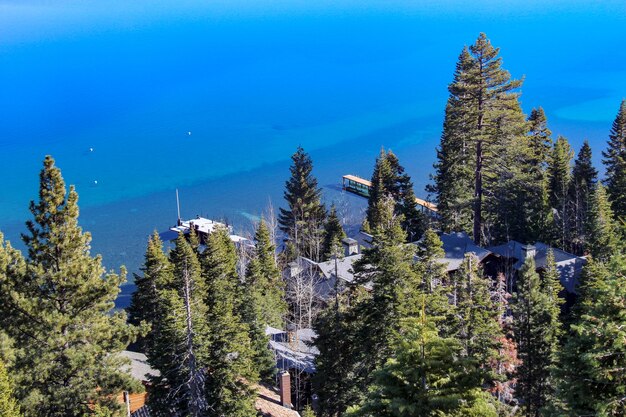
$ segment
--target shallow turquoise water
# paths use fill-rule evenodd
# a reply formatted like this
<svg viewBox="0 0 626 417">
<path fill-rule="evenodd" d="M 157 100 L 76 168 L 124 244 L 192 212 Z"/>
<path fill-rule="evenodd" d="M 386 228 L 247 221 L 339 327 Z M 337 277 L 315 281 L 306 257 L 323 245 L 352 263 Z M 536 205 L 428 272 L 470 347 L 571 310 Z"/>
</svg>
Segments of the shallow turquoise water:
<svg viewBox="0 0 626 417">
<path fill-rule="evenodd" d="M 28 201 L 36 196 L 37 176 L 43 155 L 50 153 L 57 159 L 67 181 L 76 185 L 81 196 L 82 224 L 94 234 L 94 251 L 102 253 L 108 268 L 124 264 L 137 271 L 147 234 L 175 222 L 174 188 L 180 188 L 184 214 L 227 218 L 239 228 L 249 228 L 250 218 L 258 215 L 270 197 L 279 206 L 290 155 L 299 143 L 311 152 L 328 201 L 342 197 L 358 210 L 363 201 L 351 196 L 343 197 L 335 190 L 343 173 L 368 175 L 380 146 L 394 148 L 415 180 L 418 196 L 427 181 L 440 131 L 448 84 L 462 45 L 472 43 L 481 30 L 501 49 L 505 67 L 516 77 L 525 76 L 522 100 L 525 111 L 541 104 L 547 112 L 553 132 L 567 136 L 577 148 L 588 137 L 598 160 L 620 100 L 626 96 L 626 7 L 623 2 L 539 1 L 475 2 L 471 7 L 460 1 L 438 1 L 436 6 L 414 1 L 359 2 L 253 1 L 205 2 L 0 0 L 0 174 L 3 179 L 0 195 L 0 229 L 16 242 L 27 214 Z"/>
</svg>

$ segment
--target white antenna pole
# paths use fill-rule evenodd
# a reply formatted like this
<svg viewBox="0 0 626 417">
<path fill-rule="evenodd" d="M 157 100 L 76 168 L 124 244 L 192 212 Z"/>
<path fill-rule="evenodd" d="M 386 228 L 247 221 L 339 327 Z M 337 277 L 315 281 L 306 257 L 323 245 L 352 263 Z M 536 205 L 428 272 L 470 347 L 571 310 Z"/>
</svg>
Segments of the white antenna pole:
<svg viewBox="0 0 626 417">
<path fill-rule="evenodd" d="M 178 225 L 182 224 L 181 223 L 180 205 L 179 198 L 179 193 L 177 188 L 176 191 L 176 195 L 177 207 L 178 221 Z"/>
</svg>

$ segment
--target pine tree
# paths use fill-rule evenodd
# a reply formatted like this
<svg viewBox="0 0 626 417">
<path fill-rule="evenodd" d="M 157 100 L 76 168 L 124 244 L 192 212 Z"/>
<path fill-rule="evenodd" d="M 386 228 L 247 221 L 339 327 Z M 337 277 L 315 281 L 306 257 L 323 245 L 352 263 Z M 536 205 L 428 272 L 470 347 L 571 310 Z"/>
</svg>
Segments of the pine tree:
<svg viewBox="0 0 626 417">
<path fill-rule="evenodd" d="M 152 326 L 158 318 L 159 311 L 158 300 L 158 290 L 166 287 L 172 284 L 173 278 L 170 264 L 162 249 L 163 244 L 156 230 L 149 239 L 144 260 L 143 272 L 143 276 L 135 275 L 135 281 L 136 289 L 132 296 L 131 303 L 127 311 L 129 315 L 128 322 L 138 326 L 143 322 L 149 326 Z M 145 351 L 146 344 L 150 344 L 149 340 L 153 335 L 154 331 L 148 331 L 145 337 L 139 339 L 139 344 L 141 351 Z"/>
<path fill-rule="evenodd" d="M 8 325 L 6 330 L 20 348 L 14 365 L 17 394 L 26 416 L 74 417 L 88 413 L 91 405 L 114 411 L 119 409 L 115 395 L 134 386 L 130 376 L 122 370 L 125 360 L 118 354 L 135 338 L 137 331 L 126 323 L 126 315 L 122 312 L 113 313 L 114 301 L 124 280 L 124 274 L 105 273 L 100 256 L 92 257 L 90 253 L 90 235 L 82 231 L 78 224 L 78 195 L 72 186 L 67 193 L 61 173 L 51 157 L 46 156 L 40 176 L 39 201 L 29 204 L 34 220 L 27 222 L 28 233 L 22 236 L 28 251 L 28 258 L 25 262 L 13 252 L 16 263 L 6 270 L 2 280 L 3 291 L 7 291 L 2 308 Z"/>
<path fill-rule="evenodd" d="M 575 307 L 575 319 L 568 332 L 560 357 L 561 394 L 565 401 L 565 415 L 622 416 L 626 414 L 626 374 L 623 370 L 626 366 L 626 310 L 624 306 L 626 302 L 626 287 L 623 282 L 626 271 L 626 263 L 624 257 L 620 255 L 613 258 L 607 265 L 593 260 L 585 267 L 579 292 L 580 296 Z"/>
<path fill-rule="evenodd" d="M 291 176 L 287 182 L 284 197 L 288 205 L 288 209 L 280 208 L 279 221 L 280 228 L 289 238 L 297 254 L 319 261 L 321 257 L 320 249 L 321 243 L 321 227 L 325 219 L 325 209 L 321 201 L 321 190 L 318 186 L 317 179 L 312 175 L 313 165 L 310 157 L 301 146 L 292 157 L 292 164 L 290 168 Z"/>
<path fill-rule="evenodd" d="M 344 306 L 348 303 L 340 303 L 338 307 L 330 306 L 322 311 L 316 318 L 313 328 L 317 336 L 314 343 L 319 352 L 315 359 L 316 372 L 313 376 L 313 387 L 319 397 L 318 408 L 318 416 L 335 417 L 342 415 L 348 407 L 356 402 L 362 395 L 361 387 L 356 384 L 353 374 L 357 368 L 357 363 L 354 356 L 362 353 L 357 339 L 359 318 Z"/>
<path fill-rule="evenodd" d="M 370 196 L 366 213 L 366 221 L 364 227 L 366 231 L 370 232 L 378 227 L 384 215 L 378 210 L 383 200 L 390 198 L 394 201 L 394 213 L 402 218 L 401 225 L 406 234 L 409 241 L 413 241 L 421 236 L 424 229 L 424 219 L 422 214 L 417 208 L 416 197 L 413 190 L 413 184 L 410 177 L 401 166 L 397 157 L 392 151 L 385 152 L 382 148 L 380 154 L 376 161 L 371 181 Z"/>
<path fill-rule="evenodd" d="M 396 348 L 396 352 L 375 375 L 375 382 L 363 404 L 350 410 L 348 416 L 377 417 L 394 417 L 469 416 L 496 417 L 497 412 L 490 395 L 483 391 L 478 381 L 471 376 L 477 373 L 470 371 L 475 365 L 461 355 L 462 348 L 456 339 L 440 337 L 435 326 L 427 321 L 413 319 Z"/>
<path fill-rule="evenodd" d="M 322 248 L 325 260 L 329 260 L 342 252 L 342 241 L 346 236 L 346 234 L 337 215 L 336 208 L 333 203 L 324 226 L 324 238 Z"/>
<path fill-rule="evenodd" d="M 520 241 L 533 242 L 540 240 L 547 241 L 550 235 L 546 235 L 546 227 L 550 225 L 551 221 L 551 214 L 549 209 L 548 196 L 548 175 L 547 170 L 548 162 L 552 147 L 552 143 L 551 132 L 547 125 L 547 119 L 543 110 L 540 106 L 538 109 L 533 109 L 528 119 L 529 127 L 529 146 L 532 153 L 532 157 L 528 162 L 530 194 L 524 197 L 528 200 L 527 206 L 529 209 L 529 218 L 528 233 L 525 238 Z"/>
<path fill-rule="evenodd" d="M 493 308 L 493 303 L 490 292 L 490 280 L 483 276 L 479 268 L 478 258 L 472 253 L 466 255 L 464 260 L 454 277 L 452 302 L 456 310 L 456 322 L 452 324 L 456 327 L 455 336 L 461 344 L 463 355 L 479 364 L 480 368 L 479 378 L 486 384 L 493 385 L 499 377 L 494 367 L 499 359 L 499 352 L 503 335 L 502 329 L 499 324 L 499 311 Z"/>
<path fill-rule="evenodd" d="M 474 59 L 471 55 L 468 48 L 464 47 L 458 59 L 452 83 L 448 87 L 450 94 L 446 106 L 442 137 L 437 150 L 437 160 L 434 165 L 435 173 L 432 178 L 435 183 L 427 186 L 427 191 L 434 193 L 443 230 L 447 232 L 454 231 L 467 231 L 472 230 L 473 224 L 472 206 L 473 202 L 473 180 L 474 171 L 472 167 L 471 140 L 475 133 L 474 110 L 472 105 L 459 88 L 465 84 L 466 75 L 475 64 Z"/>
<path fill-rule="evenodd" d="M 550 402 L 555 390 L 554 382 L 551 378 L 556 358 L 560 332 L 558 290 L 559 282 L 553 255 L 551 250 L 546 260 L 547 270 L 543 283 L 535 269 L 535 263 L 533 257 L 528 257 L 518 274 L 517 289 L 512 307 L 514 328 L 514 332 L 518 348 L 518 356 L 521 362 L 517 369 L 517 395 L 521 402 L 524 410 L 524 414 L 528 417 L 538 417 L 543 415 L 542 411 Z"/>
<path fill-rule="evenodd" d="M 588 209 L 585 227 L 587 236 L 585 249 L 591 254 L 594 259 L 604 262 L 608 261 L 619 249 L 618 234 L 618 228 L 614 219 L 605 188 L 601 184 L 597 184 L 595 188 L 592 192 L 590 204 Z"/>
<path fill-rule="evenodd" d="M 547 162 L 549 153 L 552 147 L 552 141 L 551 137 L 552 133 L 547 125 L 547 118 L 542 107 L 532 110 L 530 116 L 528 117 L 529 127 L 529 134 L 531 145 L 535 152 L 535 157 L 538 162 L 539 167 L 545 169 Z"/>
<path fill-rule="evenodd" d="M 146 352 L 150 365 L 161 372 L 159 376 L 151 377 L 152 383 L 149 399 L 151 407 L 158 412 L 167 413 L 174 409 L 191 416 L 199 416 L 206 412 L 207 406 L 203 385 L 205 369 L 204 362 L 208 348 L 208 326 L 206 320 L 207 308 L 203 301 L 207 290 L 201 276 L 200 265 L 195 251 L 184 235 L 180 234 L 170 255 L 169 262 L 165 257 L 159 240 L 155 235 L 149 242 L 146 257 L 145 271 L 151 273 L 156 289 L 156 296 L 151 331 L 146 338 Z"/>
<path fill-rule="evenodd" d="M 579 255 L 583 253 L 583 249 L 586 245 L 586 242 L 589 237 L 585 228 L 586 221 L 593 190 L 597 181 L 597 171 L 592 164 L 592 152 L 588 142 L 589 141 L 585 141 L 579 152 L 574 164 L 572 172 L 572 178 L 569 189 L 570 213 L 572 234 L 571 238 L 572 242 L 572 249 Z"/>
<path fill-rule="evenodd" d="M 244 292 L 236 271 L 236 251 L 226 229 L 218 229 L 209 235 L 206 249 L 203 253 L 202 266 L 204 278 L 207 284 L 206 304 L 208 309 L 209 349 L 207 360 L 206 394 L 212 414 L 220 416 L 245 417 L 255 414 L 252 386 L 258 378 L 253 360 L 253 354 L 249 335 L 250 329 L 243 321 L 241 315 Z"/>
<path fill-rule="evenodd" d="M 242 318 L 249 328 L 249 335 L 253 349 L 253 359 L 257 372 L 263 380 L 270 381 L 274 375 L 276 363 L 273 354 L 269 348 L 269 339 L 265 332 L 265 326 L 270 326 L 282 328 L 287 309 L 285 298 L 284 283 L 274 257 L 275 246 L 270 239 L 269 231 L 263 218 L 257 228 L 255 236 L 256 246 L 254 256 L 249 262 L 244 285 L 245 298 L 242 307 Z"/>
<path fill-rule="evenodd" d="M 390 187 L 392 195 L 396 203 L 395 211 L 402 219 L 401 225 L 407 236 L 409 242 L 414 241 L 420 237 L 424 230 L 424 224 L 425 220 L 423 214 L 418 210 L 417 206 L 416 197 L 413 188 L 413 183 L 410 177 L 405 171 L 404 167 L 400 165 L 399 160 L 390 149 L 387 153 L 387 157 L 393 176 L 393 182 Z"/>
<path fill-rule="evenodd" d="M 285 286 L 281 274 L 274 257 L 275 247 L 274 243 L 270 239 L 270 234 L 265 222 L 262 218 L 255 233 L 255 256 L 252 261 L 253 265 L 250 266 L 246 284 L 252 286 L 255 300 L 253 303 L 259 307 L 259 321 L 265 325 L 281 328 L 283 326 L 287 308 L 285 300 Z"/>
<path fill-rule="evenodd" d="M 442 242 L 437 234 L 431 229 L 427 229 L 424 234 L 418 246 L 416 266 L 422 279 L 421 291 L 425 296 L 425 311 L 428 316 L 438 326 L 440 335 L 447 337 L 451 336 L 452 330 L 450 325 L 454 320 L 454 308 L 450 305 L 448 297 L 449 287 L 449 280 L 445 264 L 441 262 L 445 255 Z"/>
<path fill-rule="evenodd" d="M 405 244 L 406 236 L 401 226 L 401 219 L 394 215 L 394 202 L 390 197 L 381 201 L 376 209 L 381 214 L 379 223 L 373 232 L 373 247 L 365 251 L 363 257 L 354 264 L 355 280 L 348 291 L 356 291 L 360 286 L 367 285 L 372 291 L 364 297 L 351 299 L 349 308 L 345 314 L 338 314 L 338 318 L 329 313 L 322 316 L 322 322 L 316 326 L 320 334 L 316 343 L 321 353 L 318 359 L 322 372 L 320 379 L 328 376 L 329 381 L 323 381 L 320 393 L 320 408 L 326 411 L 321 415 L 342 415 L 346 407 L 361 400 L 372 380 L 374 370 L 385 362 L 391 355 L 395 336 L 399 328 L 401 318 L 413 315 L 422 308 L 417 298 L 421 281 L 413 264 L 414 246 Z M 344 372 L 343 377 L 331 369 L 338 359 L 330 356 L 340 350 L 342 359 L 339 369 Z M 333 336 L 338 338 L 334 346 L 328 346 Z"/>
<path fill-rule="evenodd" d="M 0 416 L 5 417 L 17 417 L 21 416 L 18 404 L 13 395 L 13 387 L 6 368 L 1 358 L 0 359 Z"/>
<path fill-rule="evenodd" d="M 608 146 L 607 150 L 602 153 L 603 157 L 603 162 L 606 168 L 606 177 L 605 184 L 607 188 L 607 193 L 611 202 L 614 213 L 618 218 L 626 218 L 626 100 L 622 100 L 617 116 L 614 121 L 609 135 Z"/>
<path fill-rule="evenodd" d="M 393 197 L 392 195 L 394 183 L 394 177 L 391 166 L 387 157 L 386 151 L 382 148 L 375 164 L 371 180 L 371 185 L 369 193 L 368 206 L 366 212 L 366 221 L 364 227 L 365 232 L 370 233 L 380 225 L 382 213 L 380 212 L 383 201 Z"/>
<path fill-rule="evenodd" d="M 518 94 L 513 91 L 521 86 L 521 81 L 511 79 L 510 74 L 502 68 L 498 51 L 482 32 L 475 43 L 461 53 L 453 81 L 449 86 L 450 96 L 446 110 L 444 129 L 436 166 L 435 185 L 431 190 L 438 193 L 437 199 L 443 222 L 451 220 L 451 225 L 471 229 L 475 242 L 488 241 L 492 238 L 488 234 L 494 216 L 503 215 L 494 211 L 498 205 L 484 201 L 484 197 L 497 194 L 493 188 L 501 182 L 499 177 L 507 172 L 502 167 L 501 156 L 509 157 L 508 146 L 518 141 L 525 135 L 526 125 L 518 101 Z M 513 165 L 504 160 L 506 166 Z"/>
<path fill-rule="evenodd" d="M 553 240 L 562 248 L 568 250 L 571 234 L 571 223 L 569 207 L 570 200 L 568 191 L 571 179 L 571 162 L 573 155 L 569 144 L 566 138 L 559 136 L 553 147 L 548 164 L 549 192 L 549 200 L 550 206 L 553 212 L 553 231 L 554 235 Z"/>
<path fill-rule="evenodd" d="M 380 209 L 381 221 L 373 233 L 373 247 L 365 251 L 362 258 L 353 265 L 356 285 L 372 285 L 371 297 L 354 307 L 360 311 L 362 346 L 367 353 L 371 368 L 370 372 L 377 366 L 381 365 L 388 356 L 393 335 L 396 330 L 402 317 L 410 316 L 420 310 L 418 303 L 419 288 L 421 281 L 413 264 L 414 246 L 404 244 L 407 236 L 401 227 L 401 219 L 394 215 L 394 203 L 392 199 L 382 201 Z"/>
</svg>

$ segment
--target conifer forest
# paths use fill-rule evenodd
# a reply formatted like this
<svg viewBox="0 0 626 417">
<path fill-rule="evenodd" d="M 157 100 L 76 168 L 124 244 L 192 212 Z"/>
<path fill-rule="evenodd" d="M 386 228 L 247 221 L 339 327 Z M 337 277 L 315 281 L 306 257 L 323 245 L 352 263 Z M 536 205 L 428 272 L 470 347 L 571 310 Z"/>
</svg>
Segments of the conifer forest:
<svg viewBox="0 0 626 417">
<path fill-rule="evenodd" d="M 326 203 L 309 154 L 299 146 L 292 155 L 290 172 L 284 172 L 284 200 L 269 206 L 247 240 L 234 241 L 228 228 L 219 224 L 206 236 L 193 227 L 168 242 L 156 230 L 146 242 L 143 267 L 133 278 L 136 288 L 129 308 L 117 310 L 113 304 L 128 276 L 124 267 L 105 271 L 102 258 L 91 251 L 91 236 L 79 222 L 79 194 L 66 181 L 52 156 L 46 156 L 40 171 L 38 194 L 31 201 L 19 250 L 0 233 L 0 417 L 102 417 L 135 416 L 225 417 L 284 416 L 259 408 L 260 389 L 280 391 L 279 408 L 310 417 L 626 417 L 626 100 L 615 103 L 615 118 L 603 149 L 592 149 L 588 142 L 573 150 L 566 137 L 553 135 L 542 107 L 523 112 L 521 101 L 522 79 L 514 79 L 504 67 L 501 53 L 482 32 L 472 44 L 462 48 L 451 74 L 441 136 L 427 190 L 418 190 L 394 151 L 382 148 L 373 166 L 367 204 L 357 235 L 347 229 L 343 207 Z M 131 373 L 132 363 L 128 351 L 141 355 L 150 373 L 142 380 Z M 135 394 L 144 399 L 139 412 L 129 408 Z M 427 198 L 437 211 L 419 205 L 416 193 Z M 602 155 L 602 166 L 593 166 L 592 154 Z"/>
</svg>

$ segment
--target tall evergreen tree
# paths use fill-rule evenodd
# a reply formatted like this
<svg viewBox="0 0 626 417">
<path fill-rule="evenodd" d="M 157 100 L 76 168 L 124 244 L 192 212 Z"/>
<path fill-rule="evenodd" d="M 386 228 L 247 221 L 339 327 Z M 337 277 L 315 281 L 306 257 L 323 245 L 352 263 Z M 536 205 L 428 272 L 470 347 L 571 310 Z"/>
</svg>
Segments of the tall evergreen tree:
<svg viewBox="0 0 626 417">
<path fill-rule="evenodd" d="M 585 228 L 587 216 L 594 187 L 597 182 L 597 171 L 592 164 L 592 152 L 588 142 L 589 141 L 585 141 L 579 152 L 574 164 L 569 191 L 571 226 L 571 241 L 573 251 L 578 254 L 582 254 L 587 241 L 589 237 Z"/>
<path fill-rule="evenodd" d="M 425 296 L 425 303 L 424 307 L 426 315 L 437 325 L 440 334 L 444 337 L 449 337 L 453 334 L 450 324 L 454 322 L 454 318 L 455 312 L 449 302 L 449 280 L 445 264 L 441 262 L 445 255 L 442 242 L 438 235 L 431 229 L 427 229 L 424 234 L 422 240 L 418 246 L 416 266 L 422 279 L 421 291 Z"/>
<path fill-rule="evenodd" d="M 249 336 L 252 344 L 253 360 L 257 372 L 263 380 L 271 380 L 275 373 L 276 364 L 273 353 L 269 350 L 269 338 L 265 333 L 265 326 L 270 326 L 282 328 L 287 309 L 284 285 L 280 272 L 276 264 L 274 256 L 275 247 L 270 238 L 269 229 L 262 218 L 255 233 L 255 240 L 256 244 L 254 256 L 248 265 L 244 287 L 245 298 L 242 307 L 242 318 L 249 328 Z"/>
<path fill-rule="evenodd" d="M 323 315 L 317 329 L 321 330 L 321 335 L 316 342 L 321 352 L 319 360 L 322 372 L 332 371 L 329 385 L 320 377 L 320 398 L 325 415 L 334 416 L 343 414 L 348 405 L 360 402 L 373 379 L 373 372 L 389 358 L 393 349 L 393 340 L 399 328 L 401 319 L 416 314 L 421 308 L 418 298 L 421 281 L 413 264 L 414 246 L 405 244 L 406 236 L 401 226 L 401 219 L 394 215 L 394 202 L 390 197 L 381 201 L 376 209 L 381 214 L 379 222 L 373 232 L 373 247 L 365 251 L 363 257 L 354 264 L 355 280 L 349 290 L 356 292 L 363 285 L 371 288 L 371 292 L 365 296 L 351 300 L 349 309 L 344 313 L 334 317 L 330 312 Z M 336 363 L 336 359 L 327 356 L 337 351 L 337 345 L 343 351 L 340 370 L 345 371 L 342 382 L 327 364 Z M 328 347 L 329 334 L 339 338 L 334 347 Z M 331 404 L 334 398 L 337 404 Z"/>
<path fill-rule="evenodd" d="M 0 359 L 0 416 L 5 417 L 17 417 L 21 416 L 18 404 L 13 395 L 13 387 L 6 368 L 1 358 Z"/>
<path fill-rule="evenodd" d="M 90 404 L 113 412 L 119 409 L 115 395 L 134 386 L 131 377 L 122 370 L 125 361 L 119 354 L 136 336 L 136 329 L 126 324 L 126 315 L 121 312 L 113 313 L 114 301 L 124 280 L 124 270 L 121 274 L 105 273 L 100 256 L 92 257 L 90 253 L 90 234 L 82 231 L 78 224 L 78 195 L 72 186 L 67 193 L 61 173 L 51 157 L 46 156 L 40 176 L 39 201 L 30 203 L 30 210 L 35 219 L 27 222 L 28 234 L 23 235 L 29 258 L 25 261 L 9 248 L 9 255 L 15 259 L 13 265 L 4 271 L 1 284 L 6 295 L 2 307 L 4 318 L 8 324 L 6 330 L 20 350 L 16 356 L 15 368 L 16 392 L 26 416 L 74 417 L 90 413 Z"/>
<path fill-rule="evenodd" d="M 377 159 L 371 181 L 372 185 L 366 215 L 365 230 L 370 232 L 378 227 L 383 215 L 378 208 L 383 200 L 390 198 L 394 201 L 394 211 L 396 215 L 401 216 L 401 225 L 406 234 L 409 241 L 414 241 L 420 237 L 424 229 L 424 219 L 422 214 L 418 209 L 411 179 L 400 164 L 396 155 L 391 151 L 382 150 Z"/>
<path fill-rule="evenodd" d="M 618 113 L 614 121 L 609 135 L 608 146 L 606 151 L 602 153 L 603 157 L 603 162 L 606 168 L 606 178 L 605 183 L 614 214 L 619 218 L 626 219 L 626 100 L 622 100 Z"/>
<path fill-rule="evenodd" d="M 250 329 L 241 316 L 244 291 L 238 277 L 236 267 L 237 259 L 234 245 L 225 229 L 218 229 L 209 235 L 206 249 L 203 253 L 202 266 L 203 274 L 207 284 L 206 304 L 208 309 L 209 349 L 207 360 L 206 394 L 212 414 L 220 416 L 246 417 L 254 414 L 254 396 L 250 385 L 256 382 L 258 378 L 253 360 L 254 355 L 251 350 Z"/>
<path fill-rule="evenodd" d="M 361 319 L 361 333 L 369 365 L 368 380 L 374 368 L 383 364 L 389 355 L 393 334 L 398 328 L 401 318 L 415 313 L 420 310 L 416 303 L 421 280 L 413 264 L 414 246 L 405 244 L 406 235 L 401 226 L 401 219 L 394 215 L 394 201 L 389 198 L 381 203 L 382 220 L 374 231 L 372 248 L 366 250 L 361 258 L 353 265 L 356 285 L 372 285 L 371 297 L 356 305 L 355 309 L 359 310 Z"/>
<path fill-rule="evenodd" d="M 452 301 L 456 311 L 456 331 L 455 336 L 461 344 L 463 355 L 472 360 L 480 366 L 480 377 L 484 384 L 493 385 L 499 377 L 493 366 L 498 362 L 503 331 L 499 324 L 499 311 L 493 307 L 490 290 L 490 280 L 483 275 L 479 268 L 478 260 L 474 254 L 466 254 L 465 258 L 459 269 L 455 274 L 453 283 L 454 291 Z"/>
<path fill-rule="evenodd" d="M 608 261 L 610 257 L 617 253 L 619 249 L 618 234 L 618 228 L 612 212 L 605 188 L 601 184 L 597 184 L 595 188 L 592 192 L 590 204 L 588 209 L 585 227 L 587 236 L 585 249 L 591 254 L 593 258 L 602 262 Z"/>
<path fill-rule="evenodd" d="M 434 183 L 427 187 L 427 191 L 434 193 L 443 230 L 448 232 L 461 230 L 466 231 L 472 230 L 473 224 L 472 206 L 473 202 L 473 181 L 474 174 L 471 148 L 472 138 L 474 134 L 474 109 L 471 102 L 465 98 L 466 95 L 458 87 L 465 85 L 467 74 L 475 64 L 474 60 L 467 47 L 464 47 L 458 59 L 452 83 L 448 87 L 450 94 L 447 102 L 442 136 L 437 151 L 437 159 L 434 165 L 435 173 L 432 178 Z"/>
<path fill-rule="evenodd" d="M 518 347 L 518 356 L 521 362 L 517 369 L 517 395 L 521 402 L 524 410 L 524 414 L 528 417 L 539 417 L 553 396 L 555 389 L 554 382 L 551 377 L 556 358 L 560 332 L 558 290 L 559 283 L 553 255 L 550 251 L 547 261 L 548 272 L 544 277 L 543 283 L 536 271 L 533 257 L 528 257 L 518 274 L 517 289 L 512 307 L 514 328 L 514 333 Z"/>
<path fill-rule="evenodd" d="M 380 153 L 376 160 L 371 180 L 372 185 L 369 192 L 368 206 L 366 212 L 366 220 L 364 228 L 367 232 L 371 232 L 378 227 L 382 219 L 383 213 L 381 213 L 382 202 L 392 197 L 394 185 L 394 176 L 386 151 L 382 147 Z"/>
<path fill-rule="evenodd" d="M 418 240 L 424 231 L 424 220 L 423 215 L 418 209 L 412 181 L 397 157 L 390 149 L 387 153 L 387 157 L 393 176 L 393 182 L 390 188 L 394 199 L 396 203 L 395 210 L 397 214 L 402 218 L 401 224 L 410 242 Z"/>
<path fill-rule="evenodd" d="M 354 355 L 360 353 L 360 348 L 357 341 L 358 331 L 358 318 L 347 306 L 347 302 L 341 302 L 336 306 L 330 306 L 323 310 L 316 318 L 313 328 L 317 336 L 314 343 L 319 352 L 315 359 L 316 372 L 313 376 L 313 387 L 319 398 L 318 415 L 326 417 L 337 417 L 342 415 L 349 406 L 354 404 L 362 395 L 361 387 L 355 383 L 354 373 L 357 368 L 357 363 L 354 359 Z"/>
<path fill-rule="evenodd" d="M 498 57 L 499 49 L 493 47 L 485 34 L 481 33 L 477 40 L 468 50 L 464 49 L 459 59 L 453 82 L 449 86 L 450 96 L 446 110 L 446 118 L 436 169 L 434 190 L 438 193 L 437 199 L 444 221 L 450 218 L 457 224 L 466 228 L 470 225 L 475 242 L 490 241 L 489 230 L 493 209 L 485 208 L 485 196 L 494 194 L 492 188 L 499 183 L 498 176 L 504 174 L 505 170 L 498 170 L 502 163 L 498 157 L 505 155 L 510 144 L 522 138 L 525 132 L 525 122 L 519 106 L 518 95 L 515 90 L 521 86 L 521 81 L 511 79 L 510 74 L 501 67 L 502 59 Z M 462 176 L 468 174 L 472 182 Z"/>
<path fill-rule="evenodd" d="M 531 145 L 534 150 L 536 160 L 541 168 L 545 169 L 548 159 L 549 152 L 552 147 L 552 141 L 551 137 L 552 133 L 547 124 L 547 118 L 542 107 L 532 110 L 528 118 L 529 126 L 529 134 Z"/>
<path fill-rule="evenodd" d="M 341 253 L 342 249 L 342 241 L 346 236 L 346 234 L 337 215 L 335 204 L 332 205 L 324 226 L 324 238 L 322 248 L 325 260 L 329 260 L 333 257 Z"/>
<path fill-rule="evenodd" d="M 160 375 L 151 377 L 152 383 L 149 399 L 150 405 L 154 411 L 168 414 L 173 409 L 190 416 L 199 416 L 208 411 L 203 385 L 205 371 L 203 367 L 208 348 L 208 331 L 206 319 L 207 309 L 204 301 L 206 286 L 201 278 L 200 264 L 193 248 L 184 235 L 180 234 L 168 261 L 163 253 L 158 236 L 153 236 L 148 244 L 145 271 L 152 280 L 156 289 L 155 305 L 152 315 L 151 330 L 146 338 L 146 352 L 150 365 L 159 371 Z"/>
<path fill-rule="evenodd" d="M 170 264 L 162 249 L 163 244 L 156 230 L 149 239 L 144 260 L 143 272 L 143 276 L 135 275 L 135 281 L 136 289 L 132 296 L 130 305 L 127 311 L 129 315 L 128 322 L 138 326 L 143 322 L 151 327 L 158 319 L 159 310 L 158 301 L 158 291 L 172 284 L 173 279 Z M 141 351 L 145 351 L 146 344 L 152 343 L 145 340 L 150 338 L 155 334 L 151 328 L 145 336 L 139 339 Z"/>
<path fill-rule="evenodd" d="M 548 175 L 547 170 L 548 162 L 552 147 L 552 143 L 551 132 L 547 125 L 547 119 L 543 110 L 540 106 L 538 109 L 533 109 L 528 119 L 529 127 L 529 145 L 532 156 L 528 162 L 529 178 L 529 193 L 525 197 L 528 201 L 529 216 L 528 233 L 525 239 L 520 239 L 521 241 L 532 242 L 539 240 L 545 241 L 550 236 L 546 234 L 546 227 L 550 225 L 551 221 L 551 214 L 549 209 L 548 194 Z"/>
<path fill-rule="evenodd" d="M 554 144 L 548 164 L 549 192 L 549 201 L 553 214 L 553 240 L 558 246 L 568 251 L 571 234 L 571 223 L 569 205 L 570 200 L 568 191 L 571 179 L 571 162 L 573 155 L 569 144 L 566 138 L 559 136 Z"/>
<path fill-rule="evenodd" d="M 279 221 L 280 228 L 288 237 L 296 253 L 319 262 L 321 256 L 321 239 L 322 235 L 321 228 L 325 219 L 326 212 L 321 200 L 321 190 L 318 186 L 317 179 L 312 175 L 313 165 L 310 157 L 301 146 L 292 156 L 292 164 L 290 168 L 291 176 L 287 182 L 284 195 L 288 208 L 280 208 Z"/>
<path fill-rule="evenodd" d="M 254 256 L 249 266 L 246 285 L 250 287 L 253 293 L 254 303 L 258 308 L 258 318 L 261 323 L 275 327 L 282 328 L 287 308 L 285 300 L 285 285 L 274 257 L 275 245 L 271 240 L 269 230 L 265 221 L 262 218 L 257 227 L 254 239 L 255 241 L 255 251 Z"/>
<path fill-rule="evenodd" d="M 626 414 L 626 332 L 626 310 L 624 306 L 626 302 L 626 287 L 623 282 L 626 271 L 626 263 L 623 255 L 617 255 L 607 265 L 593 260 L 585 267 L 579 291 L 580 295 L 575 308 L 575 319 L 568 332 L 565 345 L 560 354 L 561 395 L 565 401 L 565 415 L 622 416 Z"/>
</svg>

